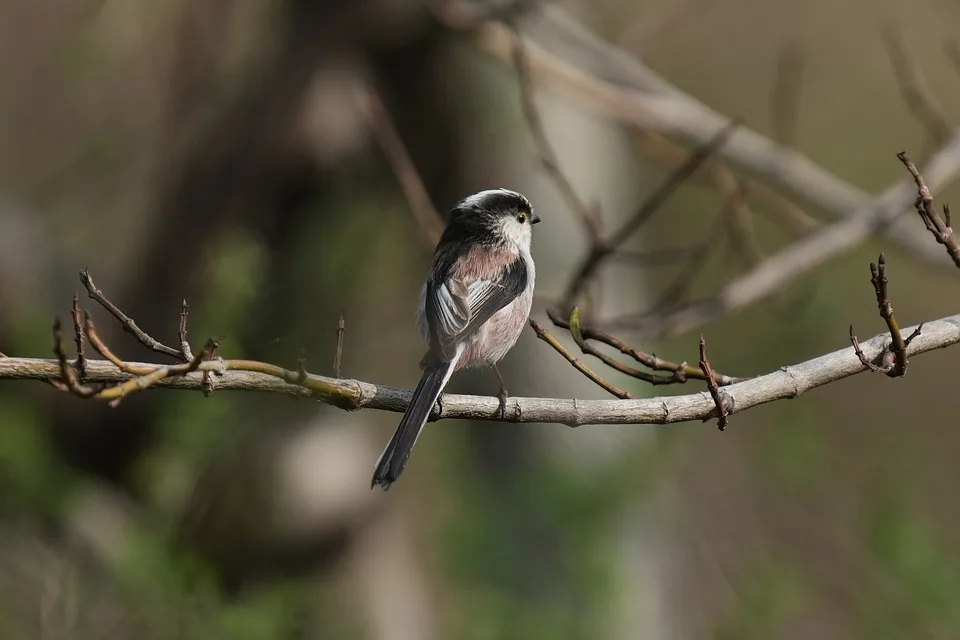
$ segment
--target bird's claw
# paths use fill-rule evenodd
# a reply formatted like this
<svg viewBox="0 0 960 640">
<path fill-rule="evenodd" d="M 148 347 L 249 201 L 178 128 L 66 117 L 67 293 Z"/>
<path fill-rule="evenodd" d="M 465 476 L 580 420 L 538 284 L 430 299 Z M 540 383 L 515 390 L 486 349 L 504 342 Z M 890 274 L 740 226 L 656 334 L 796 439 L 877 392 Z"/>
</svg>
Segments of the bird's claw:
<svg viewBox="0 0 960 640">
<path fill-rule="evenodd" d="M 506 414 L 507 402 L 508 394 L 505 388 L 501 387 L 497 395 L 499 402 L 499 411 L 501 420 L 506 420 Z"/>
</svg>

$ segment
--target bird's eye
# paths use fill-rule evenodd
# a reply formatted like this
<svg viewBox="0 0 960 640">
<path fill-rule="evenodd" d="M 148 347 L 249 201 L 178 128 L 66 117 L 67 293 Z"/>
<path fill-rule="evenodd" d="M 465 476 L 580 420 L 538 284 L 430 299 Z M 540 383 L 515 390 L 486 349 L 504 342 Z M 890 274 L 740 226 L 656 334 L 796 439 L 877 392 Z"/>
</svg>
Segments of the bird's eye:
<svg viewBox="0 0 960 640">
<path fill-rule="evenodd" d="M 518 222 L 523 223 L 527 222 L 528 214 L 522 211 L 518 213 L 517 218 Z"/>
</svg>

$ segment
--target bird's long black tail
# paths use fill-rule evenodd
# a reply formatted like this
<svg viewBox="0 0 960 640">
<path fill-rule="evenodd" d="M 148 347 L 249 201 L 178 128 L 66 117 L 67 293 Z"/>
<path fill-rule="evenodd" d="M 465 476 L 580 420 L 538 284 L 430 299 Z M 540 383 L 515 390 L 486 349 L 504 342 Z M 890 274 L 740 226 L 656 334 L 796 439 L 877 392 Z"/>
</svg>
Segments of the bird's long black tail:
<svg viewBox="0 0 960 640">
<path fill-rule="evenodd" d="M 372 479 L 371 488 L 379 485 L 386 490 L 399 477 L 430 414 L 434 405 L 453 372 L 456 362 L 438 362 L 430 364 L 424 372 L 400 423 L 377 462 Z"/>
</svg>

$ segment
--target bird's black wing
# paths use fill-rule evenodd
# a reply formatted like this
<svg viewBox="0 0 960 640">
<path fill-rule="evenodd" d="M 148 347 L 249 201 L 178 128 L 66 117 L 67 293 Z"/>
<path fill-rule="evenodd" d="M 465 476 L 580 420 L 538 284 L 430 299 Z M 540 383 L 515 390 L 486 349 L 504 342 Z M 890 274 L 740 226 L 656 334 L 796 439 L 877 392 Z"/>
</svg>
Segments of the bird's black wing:
<svg viewBox="0 0 960 640">
<path fill-rule="evenodd" d="M 456 357 L 456 345 L 476 332 L 482 324 L 520 295 L 527 286 L 528 275 L 525 261 L 518 255 L 514 260 L 487 279 L 473 279 L 469 281 L 451 275 L 442 279 L 428 281 L 426 290 L 425 313 L 429 329 L 431 353 L 446 362 Z"/>
</svg>

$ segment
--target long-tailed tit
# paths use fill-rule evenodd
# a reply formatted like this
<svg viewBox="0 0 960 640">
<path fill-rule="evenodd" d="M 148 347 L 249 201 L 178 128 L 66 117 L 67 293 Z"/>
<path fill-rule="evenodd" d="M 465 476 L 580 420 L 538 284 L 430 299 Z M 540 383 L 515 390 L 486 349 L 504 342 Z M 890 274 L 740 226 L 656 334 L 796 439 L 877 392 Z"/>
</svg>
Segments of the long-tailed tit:
<svg viewBox="0 0 960 640">
<path fill-rule="evenodd" d="M 448 223 L 436 248 L 428 275 L 420 293 L 417 322 L 428 349 L 420 364 L 423 374 L 400 423 L 376 464 L 371 485 L 388 488 L 400 475 L 427 419 L 453 373 L 460 369 L 485 365 L 492 366 L 500 383 L 500 415 L 505 415 L 506 391 L 496 365 L 516 343 L 526 323 L 533 299 L 535 268 L 531 255 L 531 226 L 541 221 L 524 195 L 504 189 L 480 191 L 458 202 L 450 212 Z"/>
</svg>

